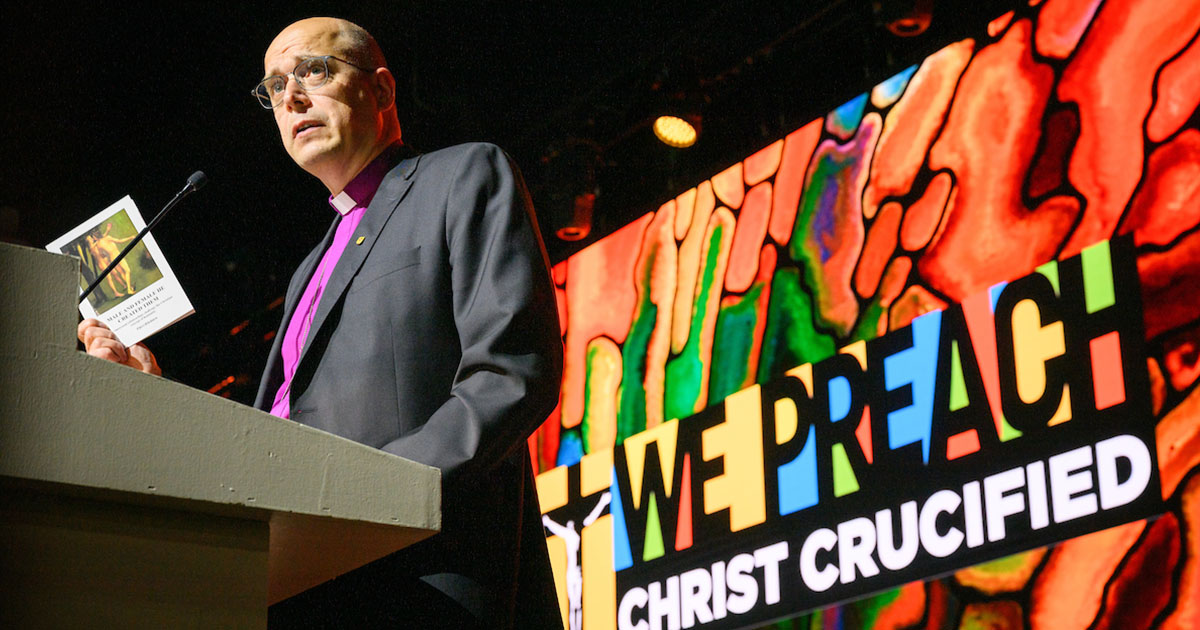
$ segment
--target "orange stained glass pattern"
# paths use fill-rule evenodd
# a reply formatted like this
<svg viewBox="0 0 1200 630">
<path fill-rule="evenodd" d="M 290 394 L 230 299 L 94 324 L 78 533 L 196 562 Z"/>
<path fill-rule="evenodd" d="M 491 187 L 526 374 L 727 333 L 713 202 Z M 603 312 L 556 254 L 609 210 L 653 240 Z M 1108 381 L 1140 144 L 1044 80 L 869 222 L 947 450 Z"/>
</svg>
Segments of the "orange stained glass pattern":
<svg viewBox="0 0 1200 630">
<path fill-rule="evenodd" d="M 946 208 L 945 226 L 917 265 L 931 287 L 957 302 L 981 288 L 1028 272 L 1042 262 L 1054 258 L 1063 237 L 1075 221 L 1080 208 L 1078 199 L 1063 195 L 1045 201 L 1035 209 L 1026 208 L 1021 197 L 1023 179 L 1037 146 L 1026 140 L 1029 127 L 1037 127 L 1053 89 L 1054 69 L 1033 59 L 1030 45 L 1031 23 L 1024 19 L 1016 21 L 998 42 L 978 52 L 959 82 L 959 89 L 976 97 L 951 109 L 941 136 L 929 152 L 930 169 L 954 172 L 958 185 L 954 203 Z"/>
<path fill-rule="evenodd" d="M 675 204 L 674 212 L 675 216 L 674 232 L 676 240 L 681 240 L 686 236 L 692 217 L 698 192 L 696 188 L 692 188 L 679 196 L 676 200 L 670 201 L 664 204 L 664 208 L 671 203 Z"/>
<path fill-rule="evenodd" d="M 892 590 L 765 628 L 855 628 L 1200 629 L 1200 202 L 1200 0 L 1045 0 L 1023 3 L 970 38 L 950 45 L 817 120 L 812 121 L 668 199 L 654 211 L 554 267 L 567 358 L 560 407 L 530 443 L 541 471 L 591 460 L 590 493 L 602 490 L 607 478 L 596 464 L 627 438 L 670 419 L 687 417 L 749 385 L 762 383 L 847 345 L 907 325 L 916 317 L 1118 234 L 1132 234 L 1136 243 L 1162 488 L 1170 512 L 1157 520 L 1137 522 Z M 585 629 L 606 627 L 596 593 L 609 593 L 611 566 L 585 559 Z M 994 344 L 975 347 L 1000 440 L 1013 432 L 1001 416 Z M 972 338 L 993 339 L 986 299 L 962 304 Z M 607 510 L 587 536 L 611 537 L 613 523 Z M 566 570 L 565 546 L 551 539 L 560 573 Z M 690 531 L 679 523 L 675 547 L 691 545 Z M 566 483 L 556 468 L 538 486 Z"/>
<path fill-rule="evenodd" d="M 671 349 L 673 353 L 679 353 L 687 341 L 690 331 L 693 295 L 695 291 L 706 230 L 711 215 L 716 205 L 711 183 L 705 180 L 697 189 L 696 198 L 689 226 L 680 246 L 678 282 L 674 308 Z"/>
<path fill-rule="evenodd" d="M 899 203 L 890 203 L 885 205 L 869 229 L 864 249 L 855 277 L 856 292 L 864 298 L 875 294 L 883 273 L 895 250 L 903 209 Z"/>
<path fill-rule="evenodd" d="M 745 191 L 743 179 L 743 166 L 740 162 L 713 176 L 712 181 L 713 190 L 719 202 L 735 210 L 741 207 Z"/>
<path fill-rule="evenodd" d="M 1030 616 L 1032 630 L 1086 630 L 1100 611 L 1107 583 L 1096 576 L 1111 576 L 1120 565 L 1125 555 L 1135 544 L 1147 525 L 1143 520 L 1069 540 L 1053 548 L 1045 567 L 1035 581 L 1033 589 Z"/>
<path fill-rule="evenodd" d="M 920 251 L 934 236 L 953 193 L 953 177 L 947 170 L 934 175 L 922 195 L 910 205 L 904 216 L 900 237 L 901 246 L 908 251 Z"/>
<path fill-rule="evenodd" d="M 967 40 L 949 46 L 936 53 L 920 65 L 910 80 L 903 97 L 887 112 L 883 131 L 874 155 L 875 160 L 864 196 L 863 213 L 868 219 L 874 216 L 882 200 L 890 196 L 902 196 L 909 192 L 924 163 L 929 147 L 941 129 L 952 100 L 959 77 L 972 58 L 974 42 Z"/>
<path fill-rule="evenodd" d="M 1177 584 L 1170 589 L 1177 599 L 1173 611 L 1169 612 L 1160 626 L 1161 630 L 1191 630 L 1199 626 L 1200 614 L 1200 536 L 1196 535 L 1200 528 L 1200 475 L 1193 474 L 1188 483 L 1178 495 L 1180 503 L 1173 512 L 1183 518 L 1185 535 L 1182 537 L 1186 547 L 1183 551 L 1184 560 Z"/>
<path fill-rule="evenodd" d="M 779 166 L 782 155 L 784 140 L 779 140 L 762 149 L 744 160 L 744 176 L 746 185 L 753 186 L 763 181 L 774 174 Z"/>
<path fill-rule="evenodd" d="M 1195 110 L 1200 101 L 1200 45 L 1194 37 L 1187 48 L 1164 67 L 1157 83 L 1155 94 L 1155 103 L 1147 123 L 1147 136 L 1151 142 L 1162 142 L 1178 129 Z"/>
<path fill-rule="evenodd" d="M 1099 11 L 1063 74 L 1057 90 L 1059 99 L 1079 107 L 1080 135 L 1071 159 L 1069 172 L 1071 182 L 1088 201 L 1089 207 L 1069 239 L 1064 254 L 1073 255 L 1086 246 L 1111 234 L 1130 196 L 1135 190 L 1142 176 L 1144 139 L 1143 126 L 1152 104 L 1156 71 L 1180 51 L 1194 36 L 1200 25 L 1200 2 L 1159 2 L 1155 0 L 1115 0 L 1109 2 Z"/>
<path fill-rule="evenodd" d="M 758 272 L 758 256 L 765 236 L 770 215 L 772 191 L 770 182 L 762 182 L 751 189 L 746 195 L 743 206 L 737 221 L 725 279 L 725 290 L 735 293 L 740 293 L 748 289 Z"/>
<path fill-rule="evenodd" d="M 564 382 L 562 401 L 564 428 L 577 427 L 583 416 L 585 350 L 589 342 L 597 336 L 607 336 L 619 344 L 624 341 L 630 326 L 636 294 L 634 285 L 630 280 L 643 233 L 651 217 L 647 215 L 558 266 L 565 267 L 567 305 L 565 309 L 567 324 L 563 329 L 565 333 Z"/>
<path fill-rule="evenodd" d="M 781 246 L 788 244 L 793 228 L 807 165 L 820 137 L 821 129 L 821 121 L 817 120 L 788 135 L 785 141 L 781 166 L 775 184 L 771 218 L 768 231 L 772 239 Z"/>
<path fill-rule="evenodd" d="M 996 595 L 1004 593 L 1015 593 L 1024 589 L 1042 562 L 1047 552 L 1047 549 L 1038 549 L 961 570 L 955 573 L 954 578 L 959 584 L 976 590 L 985 595 Z"/>
<path fill-rule="evenodd" d="M 1048 3 L 1042 10 L 1036 35 L 1036 48 L 1040 55 L 1060 59 L 1068 57 L 1075 48 L 1090 23 L 1102 0 L 1058 0 Z"/>
<path fill-rule="evenodd" d="M 1186 129 L 1157 148 L 1149 157 L 1146 165 L 1147 183 L 1134 195 L 1118 232 L 1134 232 L 1136 243 L 1167 246 L 1200 220 L 1200 205 L 1195 202 L 1200 196 L 1200 129 Z"/>
</svg>

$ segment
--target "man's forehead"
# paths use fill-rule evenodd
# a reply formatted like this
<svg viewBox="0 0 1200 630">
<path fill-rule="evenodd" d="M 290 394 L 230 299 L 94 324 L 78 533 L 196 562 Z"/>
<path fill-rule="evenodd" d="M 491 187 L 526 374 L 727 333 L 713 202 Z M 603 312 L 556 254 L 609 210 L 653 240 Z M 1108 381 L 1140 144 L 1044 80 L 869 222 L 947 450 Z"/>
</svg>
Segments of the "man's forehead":
<svg viewBox="0 0 1200 630">
<path fill-rule="evenodd" d="M 306 20 L 292 25 L 283 30 L 269 45 L 264 57 L 264 67 L 268 74 L 274 71 L 289 71 L 296 61 L 303 57 L 322 55 L 344 55 L 345 44 L 341 28 L 334 22 Z"/>
</svg>

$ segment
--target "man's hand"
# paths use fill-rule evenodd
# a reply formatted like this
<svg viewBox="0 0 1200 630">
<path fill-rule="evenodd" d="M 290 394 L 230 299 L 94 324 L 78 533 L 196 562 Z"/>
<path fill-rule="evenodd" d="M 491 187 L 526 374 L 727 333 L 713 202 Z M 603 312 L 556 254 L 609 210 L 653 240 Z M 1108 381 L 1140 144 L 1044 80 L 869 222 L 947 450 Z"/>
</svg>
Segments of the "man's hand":
<svg viewBox="0 0 1200 630">
<path fill-rule="evenodd" d="M 77 336 L 84 345 L 86 352 L 90 355 L 128 366 L 153 375 L 161 375 L 161 371 L 153 354 L 144 344 L 138 343 L 130 347 L 124 346 L 104 323 L 96 319 L 89 318 L 82 321 L 77 328 Z"/>
</svg>

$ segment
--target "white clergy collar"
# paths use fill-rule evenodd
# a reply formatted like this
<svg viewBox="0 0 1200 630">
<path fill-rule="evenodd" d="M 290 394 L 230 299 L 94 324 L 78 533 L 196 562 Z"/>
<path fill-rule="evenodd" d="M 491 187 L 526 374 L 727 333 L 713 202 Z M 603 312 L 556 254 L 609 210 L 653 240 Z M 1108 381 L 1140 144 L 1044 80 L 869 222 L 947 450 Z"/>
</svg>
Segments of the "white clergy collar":
<svg viewBox="0 0 1200 630">
<path fill-rule="evenodd" d="M 332 198 L 330 202 L 333 207 L 341 216 L 345 216 L 353 210 L 357 206 L 357 202 L 348 194 L 344 190 Z"/>
</svg>

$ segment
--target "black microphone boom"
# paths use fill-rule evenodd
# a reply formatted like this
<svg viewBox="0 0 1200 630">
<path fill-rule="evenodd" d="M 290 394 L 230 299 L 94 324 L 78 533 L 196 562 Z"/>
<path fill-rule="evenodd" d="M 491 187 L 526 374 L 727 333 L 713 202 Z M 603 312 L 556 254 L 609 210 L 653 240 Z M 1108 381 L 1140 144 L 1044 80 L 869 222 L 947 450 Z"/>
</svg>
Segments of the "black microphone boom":
<svg viewBox="0 0 1200 630">
<path fill-rule="evenodd" d="M 123 248 L 115 259 L 99 274 L 83 292 L 79 299 L 79 303 L 83 302 L 136 245 L 141 242 L 147 233 L 157 225 L 174 206 L 186 196 L 204 187 L 207 182 L 207 176 L 201 171 L 196 171 L 188 179 L 184 187 L 176 194 L 174 198 L 165 205 L 149 224 L 140 231 L 134 239 Z"/>
<path fill-rule="evenodd" d="M 201 171 L 196 171 L 188 178 L 187 183 L 191 188 L 191 192 L 197 191 L 205 186 L 207 182 L 207 176 Z"/>
</svg>

